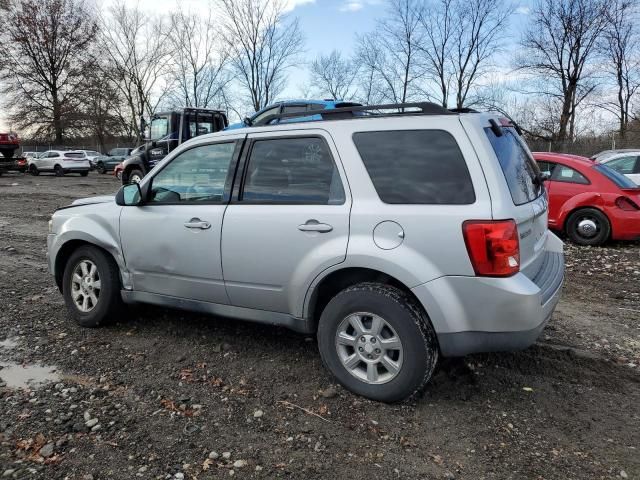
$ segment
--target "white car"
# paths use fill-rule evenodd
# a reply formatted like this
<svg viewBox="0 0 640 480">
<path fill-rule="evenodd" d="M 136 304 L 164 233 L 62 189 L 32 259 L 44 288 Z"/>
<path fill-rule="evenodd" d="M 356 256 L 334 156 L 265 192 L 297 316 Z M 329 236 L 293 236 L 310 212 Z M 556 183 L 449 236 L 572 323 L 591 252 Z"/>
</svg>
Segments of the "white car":
<svg viewBox="0 0 640 480">
<path fill-rule="evenodd" d="M 68 173 L 78 173 L 82 176 L 87 176 L 90 169 L 90 163 L 84 152 L 76 151 L 49 150 L 35 157 L 28 159 L 29 164 L 28 169 L 29 173 L 33 175 L 37 175 L 42 172 L 48 172 L 55 173 L 56 176 L 62 176 Z"/>
<path fill-rule="evenodd" d="M 627 151 L 623 153 L 619 153 L 599 161 L 599 163 L 605 164 L 609 167 L 624 175 L 638 185 L 640 185 L 640 151 Z"/>
<path fill-rule="evenodd" d="M 89 161 L 92 168 L 95 168 L 95 161 L 98 157 L 103 156 L 103 154 L 97 151 L 87 150 L 75 150 L 75 151 L 84 153 L 86 157 Z"/>
</svg>

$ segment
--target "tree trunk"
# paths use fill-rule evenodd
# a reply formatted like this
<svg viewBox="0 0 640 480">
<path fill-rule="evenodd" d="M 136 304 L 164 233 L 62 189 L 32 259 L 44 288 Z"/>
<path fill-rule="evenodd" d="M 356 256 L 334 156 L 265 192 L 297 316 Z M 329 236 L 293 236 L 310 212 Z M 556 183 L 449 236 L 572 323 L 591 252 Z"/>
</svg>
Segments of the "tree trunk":
<svg viewBox="0 0 640 480">
<path fill-rule="evenodd" d="M 55 144 L 61 145 L 63 141 L 63 134 L 62 115 L 60 103 L 58 97 L 58 93 L 56 88 L 53 88 L 51 92 L 52 96 L 53 121 L 55 140 Z"/>
</svg>

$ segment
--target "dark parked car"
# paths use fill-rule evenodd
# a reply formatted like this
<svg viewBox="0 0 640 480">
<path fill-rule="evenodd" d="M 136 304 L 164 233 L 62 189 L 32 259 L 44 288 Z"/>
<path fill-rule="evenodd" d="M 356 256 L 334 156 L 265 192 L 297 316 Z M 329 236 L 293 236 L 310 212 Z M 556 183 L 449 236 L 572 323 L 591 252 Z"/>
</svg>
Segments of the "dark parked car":
<svg viewBox="0 0 640 480">
<path fill-rule="evenodd" d="M 106 155 L 98 157 L 94 160 L 95 169 L 100 173 L 103 174 L 114 170 L 116 166 L 127 158 L 131 153 L 133 149 L 131 148 L 114 148 L 109 151 Z"/>
</svg>

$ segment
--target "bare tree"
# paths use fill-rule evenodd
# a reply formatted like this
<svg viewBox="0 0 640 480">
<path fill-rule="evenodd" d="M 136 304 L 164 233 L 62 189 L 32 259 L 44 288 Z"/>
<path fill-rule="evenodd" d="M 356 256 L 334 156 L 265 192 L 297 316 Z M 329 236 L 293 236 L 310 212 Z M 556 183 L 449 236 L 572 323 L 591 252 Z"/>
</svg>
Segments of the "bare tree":
<svg viewBox="0 0 640 480">
<path fill-rule="evenodd" d="M 121 94 L 127 106 L 128 114 L 125 118 L 138 140 L 142 138 L 143 132 L 139 121 L 141 117 L 152 115 L 166 92 L 162 82 L 166 79 L 170 68 L 169 58 L 172 52 L 167 36 L 167 29 L 161 18 L 148 16 L 137 7 L 129 7 L 120 0 L 108 9 L 107 14 L 103 19 L 101 41 L 103 54 L 106 58 L 101 73 L 109 78 Z"/>
<path fill-rule="evenodd" d="M 289 20 L 285 13 L 285 0 L 218 0 L 225 14 L 222 32 L 227 43 L 231 65 L 236 74 L 237 78 L 253 108 L 257 111 L 272 102 L 282 91 L 286 82 L 286 71 L 295 64 L 302 50 L 304 39 L 297 19 Z"/>
<path fill-rule="evenodd" d="M 7 97 L 20 100 L 18 107 L 10 107 L 9 120 L 22 129 L 31 129 L 33 136 L 54 138 L 55 142 L 61 144 L 72 129 L 78 128 L 76 111 L 83 97 L 82 92 L 85 68 L 91 60 L 89 48 L 96 38 L 98 28 L 95 15 L 83 0 L 18 0 L 6 2 L 3 6 L 0 43 L 3 47 L 0 79 L 3 83 L 3 92 Z"/>
<path fill-rule="evenodd" d="M 383 19 L 378 21 L 375 32 L 371 32 L 358 38 L 357 57 L 357 63 L 368 68 L 372 74 L 372 79 L 375 83 L 375 89 L 382 95 L 384 99 L 396 103 L 404 103 L 423 93 L 420 83 L 426 74 L 426 68 L 420 60 L 419 46 L 424 42 L 424 34 L 420 26 L 421 11 L 422 5 L 418 0 L 390 0 L 387 14 Z"/>
<path fill-rule="evenodd" d="M 82 120 L 83 130 L 80 132 L 94 139 L 102 151 L 106 149 L 108 140 L 116 136 L 131 137 L 132 132 L 129 127 L 129 123 L 123 120 L 122 114 L 123 106 L 122 97 L 116 86 L 108 79 L 101 75 L 86 75 L 84 81 L 83 100 L 75 114 Z"/>
<path fill-rule="evenodd" d="M 172 47 L 172 76 L 174 83 L 174 89 L 170 96 L 174 103 L 186 106 L 207 108 L 212 105 L 219 106 L 224 103 L 224 91 L 231 80 L 227 67 L 229 56 L 222 39 L 222 34 L 219 27 L 213 20 L 212 11 L 204 18 L 194 14 L 186 13 L 180 9 L 171 15 L 168 39 Z"/>
<path fill-rule="evenodd" d="M 615 101 L 609 102 L 600 102 L 599 106 L 615 115 L 618 120 L 620 136 L 624 138 L 633 115 L 631 111 L 633 98 L 640 87 L 640 42 L 637 24 L 639 20 L 637 13 L 637 3 L 632 0 L 612 0 L 606 10 L 606 23 L 601 44 L 601 50 L 605 60 L 605 69 L 615 83 L 616 91 Z"/>
<path fill-rule="evenodd" d="M 505 1 L 497 9 L 495 0 L 458 0 L 456 6 L 458 22 L 455 36 L 453 74 L 456 91 L 456 108 L 462 108 L 469 105 L 469 94 L 491 65 L 492 56 L 500 50 L 504 31 L 508 25 L 508 21 L 514 10 L 513 5 Z"/>
<path fill-rule="evenodd" d="M 559 104 L 559 117 L 553 138 L 562 141 L 574 138 L 576 123 L 576 109 L 593 91 L 597 84 L 593 76 L 594 69 L 592 62 L 597 44 L 605 25 L 605 4 L 603 0 L 538 0 L 532 11 L 532 23 L 522 39 L 523 52 L 516 60 L 517 67 L 537 77 L 534 91 L 526 91 L 555 99 Z"/>
<path fill-rule="evenodd" d="M 344 58 L 339 51 L 335 50 L 328 55 L 319 55 L 313 62 L 310 67 L 311 79 L 316 89 L 319 90 L 322 97 L 328 95 L 335 99 L 351 100 L 355 97 L 356 91 L 356 78 L 358 74 L 358 69 L 356 64 L 350 59 Z"/>
<path fill-rule="evenodd" d="M 381 103 L 386 98 L 384 82 L 380 73 L 380 67 L 384 62 L 384 54 L 381 46 L 377 40 L 376 36 L 372 34 L 367 34 L 359 38 L 356 52 L 354 60 L 355 67 L 359 73 L 357 83 L 357 94 L 356 99 L 363 104 L 374 104 Z"/>
<path fill-rule="evenodd" d="M 420 18 L 425 38 L 424 43 L 418 45 L 425 58 L 429 77 L 437 87 L 438 93 L 434 96 L 439 99 L 442 106 L 447 108 L 453 75 L 452 61 L 454 48 L 459 30 L 456 26 L 459 21 L 456 12 L 456 0 L 435 0 L 428 3 Z"/>
</svg>

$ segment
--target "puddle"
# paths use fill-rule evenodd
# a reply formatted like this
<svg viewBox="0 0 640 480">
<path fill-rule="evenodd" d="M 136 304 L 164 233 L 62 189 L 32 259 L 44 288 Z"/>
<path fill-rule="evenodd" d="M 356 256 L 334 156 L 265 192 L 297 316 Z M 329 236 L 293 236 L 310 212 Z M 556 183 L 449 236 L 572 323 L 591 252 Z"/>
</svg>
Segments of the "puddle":
<svg viewBox="0 0 640 480">
<path fill-rule="evenodd" d="M 55 367 L 46 366 L 30 365 L 24 366 L 13 363 L 4 362 L 0 362 L 0 382 L 4 382 L 8 388 L 20 389 L 35 388 L 45 383 L 60 381 L 60 377 Z"/>
<path fill-rule="evenodd" d="M 15 339 L 9 338 L 5 339 L 7 340 L 0 341 L 0 349 L 12 349 L 18 345 L 18 343 Z"/>
</svg>

